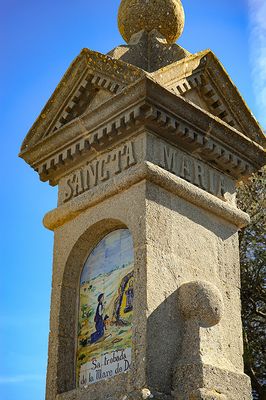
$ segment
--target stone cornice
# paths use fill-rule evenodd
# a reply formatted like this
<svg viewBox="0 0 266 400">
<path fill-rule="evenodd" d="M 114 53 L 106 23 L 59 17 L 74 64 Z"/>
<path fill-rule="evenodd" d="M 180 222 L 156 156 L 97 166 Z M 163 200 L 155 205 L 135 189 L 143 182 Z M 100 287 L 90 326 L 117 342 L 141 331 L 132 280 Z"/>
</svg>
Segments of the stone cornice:
<svg viewBox="0 0 266 400">
<path fill-rule="evenodd" d="M 192 184 L 151 163 L 146 161 L 146 162 L 131 167 L 130 174 L 125 171 L 115 178 L 93 189 L 88 193 L 84 193 L 46 214 L 43 223 L 47 229 L 54 230 L 73 219 L 90 207 L 94 206 L 110 197 L 115 195 L 133 185 L 145 180 L 153 183 L 195 205 L 197 205 L 223 219 L 240 228 L 249 223 L 249 216 L 235 207 L 215 197 L 201 189 L 196 187 Z"/>
<path fill-rule="evenodd" d="M 258 143 L 229 125 L 219 118 L 188 101 L 170 92 L 168 96 L 162 92 L 166 90 L 165 89 L 153 83 L 149 83 L 152 87 L 149 92 L 149 99 L 152 100 L 153 104 L 163 107 L 169 112 L 180 117 L 193 128 L 199 130 L 206 140 L 211 139 L 217 140 L 217 144 L 219 144 L 230 148 L 238 154 L 253 163 L 255 167 L 264 165 L 265 159 L 265 153 L 263 147 Z"/>
<path fill-rule="evenodd" d="M 217 102 L 222 103 L 218 107 L 212 109 L 213 113 L 229 124 L 235 127 L 247 136 L 263 145 L 265 144 L 265 137 L 260 126 L 256 120 L 223 66 L 214 54 L 210 50 L 206 50 L 187 57 L 164 68 L 153 73 L 152 77 L 162 85 L 170 89 L 174 90 L 181 95 L 198 84 L 204 88 L 204 94 L 211 93 L 212 89 L 215 88 L 214 93 L 210 94 L 208 102 L 211 106 Z"/>
<path fill-rule="evenodd" d="M 175 144 L 198 156 L 237 179 L 244 175 L 248 175 L 265 163 L 264 152 L 261 146 L 230 126 L 214 116 L 166 89 L 146 76 L 135 83 L 127 87 L 114 97 L 107 101 L 96 109 L 87 113 L 65 125 L 54 134 L 45 139 L 31 149 L 20 154 L 39 173 L 42 180 L 49 180 L 53 184 L 57 184 L 57 178 L 62 170 L 67 171 L 67 165 L 73 165 L 78 157 L 85 153 L 105 150 L 118 140 L 129 135 L 140 126 L 146 127 Z"/>
</svg>

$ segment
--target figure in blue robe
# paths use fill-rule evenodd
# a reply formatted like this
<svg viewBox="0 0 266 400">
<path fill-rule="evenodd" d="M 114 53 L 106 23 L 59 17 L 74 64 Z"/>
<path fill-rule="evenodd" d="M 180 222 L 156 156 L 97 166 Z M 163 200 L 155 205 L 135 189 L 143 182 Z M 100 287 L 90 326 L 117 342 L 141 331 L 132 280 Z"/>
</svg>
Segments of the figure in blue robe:
<svg viewBox="0 0 266 400">
<path fill-rule="evenodd" d="M 103 316 L 104 308 L 103 304 L 104 298 L 104 293 L 101 293 L 98 297 L 98 304 L 94 318 L 95 326 L 96 331 L 95 332 L 91 334 L 90 343 L 91 344 L 93 344 L 104 336 L 105 325 Z"/>
</svg>

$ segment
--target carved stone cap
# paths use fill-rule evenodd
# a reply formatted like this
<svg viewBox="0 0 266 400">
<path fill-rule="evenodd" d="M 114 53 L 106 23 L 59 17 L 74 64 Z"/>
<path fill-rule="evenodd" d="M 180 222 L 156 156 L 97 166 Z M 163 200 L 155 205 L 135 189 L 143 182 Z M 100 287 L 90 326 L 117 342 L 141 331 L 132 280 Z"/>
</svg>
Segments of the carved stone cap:
<svg viewBox="0 0 266 400">
<path fill-rule="evenodd" d="M 120 6 L 118 16 L 118 24 L 120 32 L 125 41 L 129 42 L 133 35 L 142 30 L 149 32 L 155 29 L 164 36 L 168 43 L 174 43 L 182 33 L 184 26 L 185 17 L 183 8 L 180 0 L 122 0 Z"/>
<path fill-rule="evenodd" d="M 260 127 L 217 58 L 209 50 L 194 55 L 190 55 L 151 74 L 127 62 L 86 49 L 84 49 L 71 65 L 23 142 L 20 156 L 36 170 L 43 181 L 49 180 L 52 185 L 57 184 L 59 179 L 91 153 L 105 151 L 120 140 L 124 140 L 141 127 L 157 134 L 186 151 L 195 155 L 225 173 L 236 179 L 249 175 L 266 163 L 264 149 L 265 137 Z"/>
</svg>

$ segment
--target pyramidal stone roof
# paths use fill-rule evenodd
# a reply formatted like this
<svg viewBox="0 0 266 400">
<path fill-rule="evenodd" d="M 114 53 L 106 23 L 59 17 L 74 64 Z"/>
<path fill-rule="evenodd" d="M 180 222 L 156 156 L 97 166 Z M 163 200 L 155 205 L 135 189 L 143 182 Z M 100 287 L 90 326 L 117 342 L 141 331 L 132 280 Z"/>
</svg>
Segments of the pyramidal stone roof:
<svg viewBox="0 0 266 400">
<path fill-rule="evenodd" d="M 187 147 L 187 151 L 193 151 L 191 134 L 200 138 L 203 147 L 208 143 L 206 152 L 217 158 L 215 149 L 223 143 L 219 156 L 222 160 L 226 172 L 230 171 L 230 163 L 245 176 L 265 163 L 265 135 L 222 65 L 210 50 L 192 54 L 174 42 L 182 32 L 184 24 L 184 15 L 182 6 L 179 0 L 170 0 L 163 3 L 169 6 L 168 13 L 160 13 L 161 17 L 151 18 L 161 0 L 154 1 L 155 9 L 146 8 L 148 3 L 134 0 L 131 6 L 131 14 L 127 13 L 130 0 L 123 0 L 119 12 L 119 29 L 128 43 L 117 47 L 105 55 L 84 48 L 70 66 L 23 142 L 21 149 L 20 156 L 38 172 L 42 180 L 50 180 L 51 184 L 57 184 L 54 171 L 77 155 L 108 144 L 117 139 L 118 135 L 127 134 L 136 122 L 142 120 L 145 124 L 158 122 L 160 127 L 159 134 L 165 129 L 171 131 L 171 139 L 178 130 L 183 131 L 183 136 L 190 135 Z M 248 167 L 239 167 L 240 161 L 233 161 L 236 157 L 231 155 L 228 146 L 247 160 Z M 155 103 L 163 108 L 155 111 Z M 171 16 L 169 25 L 165 15 Z M 177 25 L 173 31 L 174 20 Z M 200 133 L 192 132 L 196 128 Z M 143 17 L 137 19 L 138 14 Z"/>
</svg>

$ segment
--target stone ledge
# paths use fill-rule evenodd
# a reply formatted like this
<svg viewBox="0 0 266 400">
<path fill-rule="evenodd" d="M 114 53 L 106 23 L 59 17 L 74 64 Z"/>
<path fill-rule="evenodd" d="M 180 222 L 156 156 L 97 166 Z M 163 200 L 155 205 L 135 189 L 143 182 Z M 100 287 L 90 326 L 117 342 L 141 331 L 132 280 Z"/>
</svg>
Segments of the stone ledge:
<svg viewBox="0 0 266 400">
<path fill-rule="evenodd" d="M 178 196 L 197 206 L 198 206 L 214 214 L 239 228 L 246 226 L 250 220 L 247 214 L 234 207 L 186 181 L 147 161 L 143 163 L 132 167 L 130 175 L 125 171 L 116 177 L 96 188 L 84 193 L 65 204 L 47 213 L 44 218 L 43 223 L 47 229 L 54 230 L 71 220 L 87 209 L 122 191 L 127 189 L 133 185 L 145 180 L 149 181 Z"/>
<path fill-rule="evenodd" d="M 24 151 L 19 155 L 39 173 L 41 180 L 45 181 L 49 180 L 52 185 L 58 184 L 58 175 L 72 167 L 80 155 L 104 151 L 123 137 L 127 137 L 141 126 L 152 129 L 155 133 L 165 138 L 179 147 L 192 153 L 196 152 L 205 160 L 237 179 L 250 174 L 265 163 L 265 154 L 263 148 L 257 143 L 216 117 L 162 87 L 147 77 L 144 77 L 101 105 L 96 109 L 86 113 L 68 123 L 58 130 L 57 134 L 48 137 L 27 150 Z"/>
</svg>

